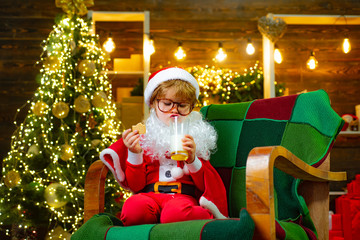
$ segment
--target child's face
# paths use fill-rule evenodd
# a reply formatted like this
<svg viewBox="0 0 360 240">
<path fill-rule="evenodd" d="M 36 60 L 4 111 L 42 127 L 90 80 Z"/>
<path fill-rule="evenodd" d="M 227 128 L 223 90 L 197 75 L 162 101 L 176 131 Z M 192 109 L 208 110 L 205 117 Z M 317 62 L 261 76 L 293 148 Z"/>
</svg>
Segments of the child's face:
<svg viewBox="0 0 360 240">
<path fill-rule="evenodd" d="M 180 107 L 180 108 L 184 108 L 183 104 L 180 106 L 177 105 L 179 104 L 174 104 L 173 108 L 168 112 L 166 112 L 160 111 L 159 107 L 159 103 L 157 99 L 163 99 L 170 100 L 173 102 L 182 103 L 189 104 L 191 110 L 191 106 L 190 102 L 185 99 L 179 98 L 180 97 L 175 97 L 175 92 L 174 88 L 169 88 L 166 92 L 164 96 L 159 97 L 158 96 L 152 104 L 151 107 L 155 109 L 157 117 L 164 123 L 167 125 L 169 125 L 170 118 L 174 116 L 178 116 L 180 121 L 181 120 L 186 117 L 179 114 L 178 109 Z"/>
</svg>

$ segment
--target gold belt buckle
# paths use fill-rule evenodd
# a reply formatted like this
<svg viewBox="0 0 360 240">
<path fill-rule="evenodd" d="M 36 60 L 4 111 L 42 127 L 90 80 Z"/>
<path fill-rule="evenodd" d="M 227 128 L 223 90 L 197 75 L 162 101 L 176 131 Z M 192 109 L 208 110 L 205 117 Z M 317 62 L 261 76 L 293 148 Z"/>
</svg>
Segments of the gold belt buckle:
<svg viewBox="0 0 360 240">
<path fill-rule="evenodd" d="M 159 186 L 177 186 L 177 189 L 171 189 L 171 192 L 177 193 L 181 193 L 181 183 L 179 182 L 156 182 L 154 185 L 154 193 L 160 193 L 159 190 Z"/>
</svg>

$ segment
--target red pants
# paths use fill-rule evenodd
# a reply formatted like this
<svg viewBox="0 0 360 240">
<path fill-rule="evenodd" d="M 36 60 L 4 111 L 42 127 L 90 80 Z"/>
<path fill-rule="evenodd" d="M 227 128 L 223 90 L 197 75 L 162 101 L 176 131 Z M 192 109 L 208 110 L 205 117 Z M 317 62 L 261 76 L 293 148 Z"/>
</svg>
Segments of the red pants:
<svg viewBox="0 0 360 240">
<path fill-rule="evenodd" d="M 140 193 L 132 196 L 126 200 L 123 206 L 120 218 L 125 226 L 158 223 L 166 223 L 190 220 L 207 219 L 213 219 L 214 217 L 210 211 L 200 206 L 194 198 L 188 195 L 182 194 L 177 194 L 155 193 L 152 192 L 148 193 Z"/>
</svg>

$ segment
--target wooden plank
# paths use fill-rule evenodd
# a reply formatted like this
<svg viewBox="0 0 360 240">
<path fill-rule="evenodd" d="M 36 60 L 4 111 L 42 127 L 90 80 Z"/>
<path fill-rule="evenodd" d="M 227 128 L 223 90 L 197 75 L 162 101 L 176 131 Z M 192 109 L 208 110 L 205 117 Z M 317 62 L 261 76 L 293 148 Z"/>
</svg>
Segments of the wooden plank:
<svg viewBox="0 0 360 240">
<path fill-rule="evenodd" d="M 2 60 L 11 61 L 9 60 L 21 61 L 28 60 L 32 62 L 33 64 L 35 63 L 34 59 L 36 59 L 40 60 L 40 56 L 43 51 L 43 50 L 41 46 L 42 41 L 36 40 L 18 40 L 14 39 L 8 40 L 1 40 L 1 37 L 0 39 L 0 61 Z"/>
<path fill-rule="evenodd" d="M 105 195 L 104 197 L 105 189 L 105 179 L 108 172 L 108 168 L 99 160 L 91 165 L 87 172 L 85 181 L 84 194 L 84 224 L 88 220 L 95 214 L 104 212 L 104 207 Z"/>
<path fill-rule="evenodd" d="M 42 41 L 48 36 L 51 31 L 54 24 L 54 20 L 34 19 L 8 18 L 0 17 L 0 33 L 1 31 L 0 39 L 5 40 L 15 40 L 19 39 L 34 40 Z"/>
<path fill-rule="evenodd" d="M 358 15 L 319 15 L 299 14 L 274 14 L 273 16 L 276 18 L 280 18 L 284 20 L 288 25 L 305 25 L 303 24 L 310 25 L 359 25 L 360 23 L 360 16 Z"/>
</svg>

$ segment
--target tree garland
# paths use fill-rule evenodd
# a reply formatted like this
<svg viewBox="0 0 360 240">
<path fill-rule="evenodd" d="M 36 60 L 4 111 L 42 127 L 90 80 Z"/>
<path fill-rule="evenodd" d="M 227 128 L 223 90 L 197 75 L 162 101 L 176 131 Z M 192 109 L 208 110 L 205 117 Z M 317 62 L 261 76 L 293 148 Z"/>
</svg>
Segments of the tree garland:
<svg viewBox="0 0 360 240">
<path fill-rule="evenodd" d="M 254 66 L 244 70 L 242 74 L 233 71 L 229 69 L 205 66 L 206 67 L 197 66 L 186 68 L 197 80 L 200 86 L 199 107 L 208 105 L 214 103 L 230 103 L 250 101 L 255 99 L 259 99 L 263 98 L 263 82 L 264 80 L 262 68 L 258 66 L 258 61 Z M 285 88 L 282 84 L 277 84 L 275 81 L 275 88 L 276 96 L 282 96 Z"/>
</svg>

